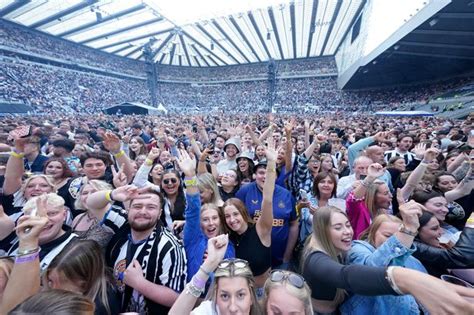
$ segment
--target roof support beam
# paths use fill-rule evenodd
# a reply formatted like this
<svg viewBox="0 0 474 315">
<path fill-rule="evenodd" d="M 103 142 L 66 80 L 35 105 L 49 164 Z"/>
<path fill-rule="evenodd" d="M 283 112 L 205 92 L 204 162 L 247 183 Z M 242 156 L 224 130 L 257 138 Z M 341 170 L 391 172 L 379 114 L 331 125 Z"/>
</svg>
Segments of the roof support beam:
<svg viewBox="0 0 474 315">
<path fill-rule="evenodd" d="M 132 47 L 133 47 L 130 43 L 129 45 L 125 45 L 125 46 L 115 50 L 114 50 L 109 53 L 116 54 L 117 54 L 117 53 L 128 49 Z"/>
<path fill-rule="evenodd" d="M 98 0 L 86 0 L 66 9 L 55 14 L 51 16 L 45 18 L 32 24 L 28 26 L 32 28 L 37 28 L 68 15 L 69 15 L 77 11 L 81 10 L 90 6 L 93 4 L 98 2 Z"/>
<path fill-rule="evenodd" d="M 195 24 L 198 29 L 202 32 L 209 38 L 227 54 L 232 60 L 238 64 L 240 64 L 240 62 L 226 49 L 201 25 L 199 24 Z"/>
<path fill-rule="evenodd" d="M 172 48 L 170 52 L 170 60 L 169 65 L 173 65 L 172 64 L 174 57 L 176 49 L 176 43 L 173 43 Z"/>
<path fill-rule="evenodd" d="M 196 39 L 188 33 L 184 31 L 183 30 L 183 34 L 189 38 L 193 41 L 208 53 L 212 56 L 216 58 L 218 60 L 225 65 L 229 65 L 228 64 L 213 52 Z"/>
<path fill-rule="evenodd" d="M 159 62 L 157 63 L 162 64 L 163 61 L 166 55 L 164 52 L 160 58 Z"/>
<path fill-rule="evenodd" d="M 143 49 L 143 46 L 139 46 L 129 52 L 125 55 L 124 56 L 124 57 L 128 57 L 132 55 L 142 49 Z"/>
<path fill-rule="evenodd" d="M 284 56 L 281 43 L 280 38 L 277 27 L 276 22 L 274 15 L 273 8 L 271 7 L 269 7 L 267 11 L 268 14 L 270 19 L 273 31 L 275 35 L 275 37 L 280 55 L 281 60 L 285 59 L 285 56 Z"/>
<path fill-rule="evenodd" d="M 461 49 L 470 49 L 474 50 L 474 46 L 468 45 L 451 44 L 439 43 L 421 42 L 401 41 L 397 43 L 405 46 L 414 46 L 427 47 L 440 48 Z"/>
<path fill-rule="evenodd" d="M 295 6 L 293 2 L 290 5 L 290 13 L 291 23 L 291 27 L 293 50 L 293 58 L 295 59 L 297 58 L 296 49 L 296 32 L 295 13 Z"/>
<path fill-rule="evenodd" d="M 183 48 L 183 50 L 189 66 L 191 66 L 191 62 L 189 56 L 186 45 L 185 44 L 184 39 L 182 35 L 183 34 L 179 34 L 179 38 L 181 45 Z"/>
<path fill-rule="evenodd" d="M 56 35 L 56 36 L 63 37 L 75 34 L 81 31 L 83 31 L 95 26 L 105 23 L 114 19 L 116 19 L 129 14 L 140 10 L 145 8 L 144 4 L 140 4 L 140 5 L 127 9 L 111 15 L 107 16 L 100 20 L 87 23 L 62 33 Z"/>
<path fill-rule="evenodd" d="M 411 32 L 411 34 L 430 35 L 437 35 L 456 36 L 473 36 L 474 32 L 472 31 L 464 31 L 446 30 L 415 30 Z"/>
<path fill-rule="evenodd" d="M 234 27 L 238 32 L 254 55 L 259 62 L 261 62 L 261 60 L 251 44 L 250 43 L 241 29 L 235 20 L 232 16 L 229 16 L 229 19 Z"/>
<path fill-rule="evenodd" d="M 361 12 L 365 6 L 367 0 L 363 0 L 360 4 L 360 5 L 353 17 L 352 20 L 345 31 L 344 35 L 341 38 L 341 40 L 337 46 L 335 52 L 337 52 L 339 48 L 344 41 L 348 35 L 357 19 L 360 15 Z"/>
<path fill-rule="evenodd" d="M 448 13 L 439 13 L 434 16 L 437 17 L 451 19 L 474 19 L 474 13 L 472 12 L 459 12 L 453 13 L 455 12 L 450 13 L 446 12 Z"/>
<path fill-rule="evenodd" d="M 323 56 L 326 46 L 330 37 L 335 24 L 335 22 L 339 14 L 342 4 L 342 0 L 338 0 L 329 26 L 325 38 L 322 48 L 320 52 L 320 56 Z"/>
<path fill-rule="evenodd" d="M 170 33 L 163 41 L 160 45 L 152 54 L 152 59 L 154 60 L 156 58 L 157 54 L 161 52 L 161 51 L 167 44 L 172 38 L 174 35 L 174 33 L 170 32 Z"/>
<path fill-rule="evenodd" d="M 212 58 L 213 57 L 209 55 L 208 57 L 217 67 L 218 65 L 218 63 Z"/>
<path fill-rule="evenodd" d="M 224 36 L 232 45 L 240 54 L 249 64 L 251 62 L 247 57 L 240 49 L 235 43 L 227 34 L 217 22 L 217 21 L 213 19 L 212 22 L 213 25 L 218 29 L 220 33 L 224 35 Z"/>
<path fill-rule="evenodd" d="M 142 39 L 158 35 L 172 31 L 175 28 L 171 28 L 167 29 L 159 31 L 152 33 L 139 36 L 132 38 L 131 38 L 117 42 L 102 46 L 98 47 L 95 48 L 98 49 L 104 49 L 112 47 L 126 43 L 131 42 Z"/>
<path fill-rule="evenodd" d="M 195 61 L 199 67 L 202 67 L 201 64 L 196 56 L 193 56 L 193 57 Z"/>
<path fill-rule="evenodd" d="M 191 45 L 190 45 L 193 50 L 194 50 L 196 54 L 200 56 L 200 57 L 209 68 L 210 65 L 198 49 L 196 48 L 194 44 L 193 44 Z"/>
<path fill-rule="evenodd" d="M 31 2 L 31 0 L 16 0 L 1 10 L 0 11 L 0 17 L 2 17 L 14 11 Z"/>
<path fill-rule="evenodd" d="M 250 10 L 247 14 L 256 33 L 267 55 L 268 59 L 272 59 L 269 51 L 261 34 L 257 24 L 253 15 L 251 11 Z"/>
<path fill-rule="evenodd" d="M 309 57 L 310 55 L 311 47 L 313 39 L 313 36 L 315 32 L 316 14 L 317 14 L 318 0 L 313 0 L 313 4 L 310 23 L 310 28 L 308 38 L 307 50 L 306 57 Z"/>
<path fill-rule="evenodd" d="M 84 40 L 77 42 L 83 44 L 84 44 L 108 37 L 116 35 L 127 31 L 132 30 L 151 24 L 159 22 L 163 20 L 162 18 L 154 18 L 154 19 L 136 24 L 123 28 L 100 35 Z"/>
<path fill-rule="evenodd" d="M 474 57 L 466 56 L 453 55 L 443 54 L 437 54 L 423 53 L 419 53 L 403 51 L 395 51 L 392 53 L 401 55 L 420 56 L 425 57 L 444 58 L 461 59 L 470 60 L 474 60 Z"/>
</svg>

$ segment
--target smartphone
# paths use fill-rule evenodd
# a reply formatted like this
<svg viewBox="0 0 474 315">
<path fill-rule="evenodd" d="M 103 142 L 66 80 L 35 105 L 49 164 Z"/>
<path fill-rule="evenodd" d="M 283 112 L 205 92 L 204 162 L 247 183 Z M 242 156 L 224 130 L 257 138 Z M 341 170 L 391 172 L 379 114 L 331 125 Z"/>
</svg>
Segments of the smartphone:
<svg viewBox="0 0 474 315">
<path fill-rule="evenodd" d="M 211 141 L 207 146 L 208 150 L 209 148 L 209 153 L 212 154 L 214 153 L 214 150 L 215 146 L 214 141 Z"/>
<path fill-rule="evenodd" d="M 32 134 L 32 126 L 28 125 L 24 125 L 26 126 L 21 126 L 12 131 L 11 133 L 17 134 L 20 138 L 26 138 L 31 136 Z M 7 140 L 9 141 L 13 141 L 13 138 L 10 133 Z"/>
<path fill-rule="evenodd" d="M 308 195 L 306 191 L 302 189 L 300 189 L 300 193 L 301 199 L 306 199 L 306 200 L 308 199 Z"/>
</svg>

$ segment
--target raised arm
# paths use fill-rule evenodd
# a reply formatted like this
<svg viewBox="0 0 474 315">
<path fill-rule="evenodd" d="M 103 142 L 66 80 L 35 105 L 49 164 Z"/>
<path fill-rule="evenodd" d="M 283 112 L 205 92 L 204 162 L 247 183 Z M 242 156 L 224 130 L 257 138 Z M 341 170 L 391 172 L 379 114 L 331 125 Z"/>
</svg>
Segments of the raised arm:
<svg viewBox="0 0 474 315">
<path fill-rule="evenodd" d="M 263 188 L 263 199 L 262 204 L 261 215 L 258 221 L 256 226 L 260 239 L 265 239 L 267 242 L 267 244 L 271 242 L 271 233 L 273 221 L 273 196 L 275 187 L 276 175 L 276 163 L 277 153 L 274 147 L 274 143 L 273 138 L 268 138 L 268 146 L 266 149 L 267 166 L 266 170 L 265 181 Z"/>
<path fill-rule="evenodd" d="M 127 182 L 130 183 L 133 179 L 133 175 L 134 171 L 132 165 L 128 156 L 121 148 L 121 142 L 119 137 L 113 133 L 109 132 L 104 135 L 103 145 L 115 158 L 117 165 L 123 166 L 123 171 L 127 177 Z"/>
<path fill-rule="evenodd" d="M 353 194 L 356 199 L 362 199 L 365 195 L 369 186 L 372 185 L 375 180 L 384 174 L 384 171 L 383 166 L 377 163 L 373 163 L 368 167 L 367 176 L 363 181 L 361 181 L 359 185 L 353 190 Z"/>
<path fill-rule="evenodd" d="M 474 188 L 474 164 L 471 164 L 467 174 L 466 175 L 454 189 L 445 193 L 445 197 L 448 202 L 451 202 L 463 197 L 471 193 Z"/>
<path fill-rule="evenodd" d="M 423 155 L 423 159 L 421 163 L 412 171 L 407 180 L 401 191 L 402 196 L 404 200 L 407 200 L 411 195 L 418 185 L 425 173 L 428 165 L 435 159 L 440 152 L 438 149 L 433 148 L 429 148 Z"/>
<path fill-rule="evenodd" d="M 323 142 L 325 138 L 323 135 L 317 135 L 315 136 L 314 137 L 313 142 L 308 146 L 304 152 L 304 154 L 307 160 L 309 160 L 313 154 L 315 149 L 318 149 L 321 142 Z"/>
<path fill-rule="evenodd" d="M 154 161 L 159 157 L 161 151 L 157 148 L 152 148 L 148 154 L 148 155 L 145 161 L 140 167 L 134 177 L 132 184 L 140 188 L 143 187 L 147 186 L 148 182 L 148 177 L 151 170 L 152 170 Z"/>
<path fill-rule="evenodd" d="M 219 264 L 223 259 L 227 249 L 228 243 L 228 235 L 220 235 L 208 240 L 207 253 L 207 257 L 199 269 L 190 282 L 186 285 L 186 289 L 181 293 L 169 312 L 170 315 L 185 315 L 190 314 L 200 296 L 205 290 L 205 284 L 209 278 L 209 275 L 216 270 Z"/>
<path fill-rule="evenodd" d="M 18 128 L 10 132 L 10 136 L 14 139 L 14 147 L 7 162 L 6 169 L 4 177 L 3 192 L 4 195 L 10 195 L 14 193 L 19 190 L 22 184 L 22 176 L 24 173 L 24 160 L 23 162 L 25 145 L 29 138 L 22 138 L 16 133 Z"/>
<path fill-rule="evenodd" d="M 285 131 L 287 142 L 286 140 L 285 157 L 285 166 L 286 172 L 290 172 L 292 168 L 292 143 L 291 139 L 292 135 L 292 129 L 294 128 L 295 124 L 295 119 L 291 118 L 290 122 L 286 123 L 285 126 Z"/>
</svg>

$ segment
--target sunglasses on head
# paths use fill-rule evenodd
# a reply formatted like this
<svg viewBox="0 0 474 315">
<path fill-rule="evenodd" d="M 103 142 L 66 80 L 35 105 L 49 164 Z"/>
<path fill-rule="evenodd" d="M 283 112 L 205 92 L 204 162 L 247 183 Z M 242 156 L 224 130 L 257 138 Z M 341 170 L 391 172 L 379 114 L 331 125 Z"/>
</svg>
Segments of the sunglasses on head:
<svg viewBox="0 0 474 315">
<path fill-rule="evenodd" d="M 171 178 L 169 179 L 165 179 L 164 178 L 163 183 L 166 185 L 170 184 L 170 182 L 173 184 L 175 184 L 179 181 L 175 178 Z"/>
<path fill-rule="evenodd" d="M 233 266 L 237 268 L 245 268 L 249 266 L 249 264 L 246 260 L 235 258 L 237 259 L 225 259 L 219 263 L 218 267 L 216 268 L 221 269 L 228 268 L 229 266 Z"/>
<path fill-rule="evenodd" d="M 282 282 L 286 280 L 293 286 L 300 289 L 304 287 L 305 280 L 302 276 L 294 273 L 291 273 L 280 270 L 273 270 L 270 275 L 270 280 L 273 282 Z"/>
</svg>

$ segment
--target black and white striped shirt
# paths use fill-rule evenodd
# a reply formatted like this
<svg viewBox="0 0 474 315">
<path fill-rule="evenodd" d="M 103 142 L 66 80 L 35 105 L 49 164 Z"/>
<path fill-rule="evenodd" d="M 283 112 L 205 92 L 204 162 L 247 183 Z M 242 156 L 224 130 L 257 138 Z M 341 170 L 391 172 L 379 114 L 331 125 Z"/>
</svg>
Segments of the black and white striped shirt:
<svg viewBox="0 0 474 315">
<path fill-rule="evenodd" d="M 113 272 L 116 283 L 119 290 L 122 295 L 122 312 L 137 312 L 141 314 L 168 314 L 169 308 L 158 304 L 142 295 L 141 293 L 127 286 L 123 282 L 123 274 L 129 263 L 135 259 L 140 263 L 146 279 L 156 284 L 165 286 L 177 292 L 181 292 L 184 288 L 186 283 L 187 269 L 187 263 L 184 248 L 174 235 L 159 224 L 145 241 L 134 244 L 130 236 L 131 229 L 127 221 L 125 212 L 112 210 L 107 214 L 102 223 L 113 229 L 116 233 L 109 244 L 107 251 L 107 257 L 109 265 L 113 268 Z"/>
<path fill-rule="evenodd" d="M 402 153 L 398 152 L 397 148 L 393 150 L 387 151 L 384 154 L 386 162 L 388 162 L 392 157 L 399 156 L 403 157 L 405 161 L 406 165 L 407 165 L 415 158 L 415 154 L 410 152 Z"/>
</svg>

